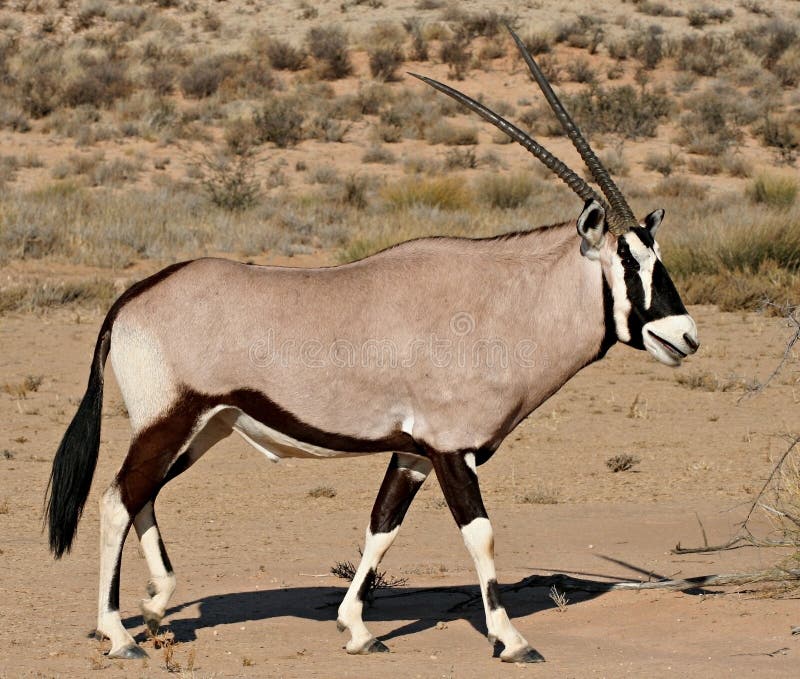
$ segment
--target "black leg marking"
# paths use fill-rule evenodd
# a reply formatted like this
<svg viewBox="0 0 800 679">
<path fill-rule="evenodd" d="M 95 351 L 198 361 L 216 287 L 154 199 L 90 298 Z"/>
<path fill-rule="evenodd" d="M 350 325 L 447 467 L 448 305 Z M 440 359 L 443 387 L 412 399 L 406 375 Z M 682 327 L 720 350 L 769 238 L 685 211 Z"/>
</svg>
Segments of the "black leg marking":
<svg viewBox="0 0 800 679">
<path fill-rule="evenodd" d="M 358 591 L 358 599 L 361 601 L 365 601 L 369 598 L 371 600 L 370 594 L 376 578 L 376 573 L 375 569 L 370 569 L 367 573 Z"/>
<path fill-rule="evenodd" d="M 108 611 L 119 611 L 119 597 L 121 570 L 121 563 L 123 547 L 131 524 L 129 522 L 122 535 L 116 560 L 113 574 L 109 589 L 108 598 Z"/>
<path fill-rule="evenodd" d="M 424 478 L 420 480 L 415 479 L 414 472 L 400 465 L 399 457 L 395 452 L 392 456 L 383 481 L 373 507 L 370 524 L 370 530 L 373 535 L 390 532 L 400 525 L 417 492 L 424 482 Z"/>
<path fill-rule="evenodd" d="M 158 544 L 160 555 L 163 564 L 167 573 L 174 573 L 173 568 L 169 558 L 159 530 Z"/>
<path fill-rule="evenodd" d="M 493 610 L 503 607 L 500 598 L 499 588 L 496 579 L 490 579 L 487 583 L 486 587 L 487 593 L 487 599 L 490 609 Z"/>
<path fill-rule="evenodd" d="M 468 466 L 464 458 L 466 453 L 438 453 L 429 455 L 444 495 L 449 507 L 458 526 L 462 528 L 477 518 L 488 518 L 481 496 L 477 476 L 473 470 Z"/>
</svg>

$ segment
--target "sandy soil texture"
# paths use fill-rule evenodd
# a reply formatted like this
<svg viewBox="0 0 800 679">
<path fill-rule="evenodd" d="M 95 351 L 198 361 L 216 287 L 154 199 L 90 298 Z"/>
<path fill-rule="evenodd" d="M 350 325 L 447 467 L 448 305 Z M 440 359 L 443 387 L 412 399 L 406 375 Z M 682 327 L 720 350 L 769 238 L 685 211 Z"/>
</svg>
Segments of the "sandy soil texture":
<svg viewBox="0 0 800 679">
<path fill-rule="evenodd" d="M 368 514 L 388 458 L 381 456 L 335 461 L 287 461 L 275 466 L 234 437 L 214 448 L 197 467 L 165 488 L 159 501 L 159 521 L 180 582 L 165 624 L 174 635 L 173 670 L 196 677 L 536 677 L 796 676 L 800 639 L 789 632 L 800 620 L 797 602 L 729 590 L 724 593 L 614 592 L 597 596 L 569 592 L 566 610 L 560 612 L 544 589 L 525 588 L 506 597 L 515 624 L 549 662 L 538 666 L 506 666 L 491 657 L 480 604 L 457 607 L 477 591 L 475 573 L 434 479 L 427 481 L 383 565 L 389 576 L 409 579 L 405 588 L 379 593 L 364 619 L 393 652 L 373 657 L 348 657 L 333 620 L 346 583 L 327 574 L 336 561 L 356 560 Z M 739 381 L 768 376 L 783 351 L 788 332 L 782 320 L 694 307 L 703 347 L 679 372 L 657 365 L 646 355 L 618 345 L 605 360 L 588 368 L 524 423 L 481 470 L 484 498 L 494 522 L 500 583 L 513 584 L 534 573 L 564 572 L 588 579 L 679 577 L 767 568 L 782 556 L 775 550 L 744 550 L 676 557 L 668 550 L 678 542 L 700 544 L 699 516 L 712 543 L 729 539 L 785 444 L 776 434 L 797 428 L 797 363 L 793 361 L 762 395 L 740 401 Z M 108 645 L 86 637 L 94 623 L 98 553 L 98 498 L 120 463 L 127 445 L 128 424 L 109 369 L 100 458 L 94 485 L 72 554 L 59 563 L 49 557 L 41 527 L 42 499 L 52 456 L 82 392 L 101 314 L 61 310 L 44 315 L 5 316 L 0 324 L 0 383 L 8 386 L 0 399 L 0 541 L 3 594 L 0 603 L 0 677 L 165 677 L 165 651 L 146 639 L 137 605 L 148 575 L 134 537 L 125 546 L 121 594 L 124 621 L 151 655 L 148 661 L 108 661 L 102 653 Z M 641 458 L 632 472 L 610 473 L 604 461 L 621 452 Z M 710 390 L 690 388 L 675 378 L 706 373 Z M 29 376 L 44 378 L 36 390 L 14 389 Z M 335 490 L 335 497 L 311 497 L 308 492 L 322 484 Z M 764 522 L 755 525 L 763 535 L 770 527 Z"/>
</svg>

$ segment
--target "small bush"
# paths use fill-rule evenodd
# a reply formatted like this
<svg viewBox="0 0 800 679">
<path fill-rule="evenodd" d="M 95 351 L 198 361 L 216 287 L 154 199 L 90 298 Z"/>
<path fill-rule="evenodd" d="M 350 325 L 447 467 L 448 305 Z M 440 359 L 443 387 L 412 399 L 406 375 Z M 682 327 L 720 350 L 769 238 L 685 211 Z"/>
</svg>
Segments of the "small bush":
<svg viewBox="0 0 800 679">
<path fill-rule="evenodd" d="M 666 177 L 670 176 L 675 170 L 684 164 L 682 157 L 675 151 L 669 150 L 667 153 L 649 152 L 644 162 L 645 168 L 652 171 L 656 171 Z"/>
<path fill-rule="evenodd" d="M 60 104 L 62 92 L 64 68 L 62 56 L 57 50 L 43 43 L 21 55 L 22 65 L 17 73 L 16 82 L 17 98 L 25 113 L 36 119 L 46 116 L 56 109 Z"/>
<path fill-rule="evenodd" d="M 254 158 L 251 152 L 236 154 L 232 156 L 222 153 L 211 156 L 203 156 L 201 166 L 202 174 L 200 182 L 203 188 L 211 202 L 221 208 L 232 211 L 238 211 L 246 209 L 255 204 L 258 198 L 260 190 L 260 183 L 255 176 Z"/>
<path fill-rule="evenodd" d="M 478 133 L 476 128 L 472 127 L 463 127 L 454 125 L 444 120 L 440 120 L 427 129 L 426 138 L 430 144 L 443 144 L 451 146 L 473 145 L 478 143 Z"/>
<path fill-rule="evenodd" d="M 171 94 L 174 89 L 177 76 L 177 69 L 173 66 L 169 64 L 164 64 L 156 63 L 144 74 L 144 84 L 158 96 L 163 96 Z"/>
<path fill-rule="evenodd" d="M 314 27 L 309 30 L 306 39 L 309 53 L 313 56 L 317 63 L 320 78 L 334 80 L 346 77 L 353 71 L 349 53 L 349 41 L 346 32 L 338 26 L 328 26 L 326 27 Z"/>
<path fill-rule="evenodd" d="M 682 70 L 688 70 L 702 76 L 716 76 L 720 70 L 739 64 L 742 58 L 741 51 L 736 43 L 728 36 L 712 33 L 698 35 L 687 35 L 683 37 L 677 48 L 677 67 Z"/>
<path fill-rule="evenodd" d="M 456 169 L 474 169 L 478 164 L 477 154 L 473 146 L 462 148 L 454 148 L 448 151 L 445 157 L 444 163 L 444 167 L 449 170 Z"/>
<path fill-rule="evenodd" d="M 196 61 L 186 68 L 180 78 L 180 87 L 186 97 L 199 99 L 209 97 L 217 91 L 222 83 L 230 74 L 230 68 L 225 59 L 219 56 L 211 56 Z"/>
<path fill-rule="evenodd" d="M 314 498 L 334 498 L 337 494 L 335 488 L 328 486 L 318 486 L 308 491 L 308 496 Z"/>
<path fill-rule="evenodd" d="M 596 73 L 589 63 L 588 59 L 582 58 L 578 58 L 568 62 L 566 69 L 570 81 L 581 83 L 594 83 L 597 79 Z"/>
<path fill-rule="evenodd" d="M 582 130 L 588 134 L 596 132 L 612 132 L 621 134 L 628 138 L 654 136 L 659 122 L 667 116 L 671 108 L 671 101 L 663 89 L 648 90 L 644 89 L 637 90 L 628 84 L 607 89 L 597 87 L 567 98 L 569 108 Z"/>
<path fill-rule="evenodd" d="M 762 203 L 771 207 L 782 208 L 792 207 L 796 199 L 798 191 L 798 181 L 790 177 L 774 175 L 760 175 L 748 187 L 747 194 L 754 203 Z"/>
<path fill-rule="evenodd" d="M 535 56 L 551 52 L 554 39 L 553 35 L 548 32 L 531 32 L 524 35 L 522 38 L 523 43 L 528 51 Z"/>
<path fill-rule="evenodd" d="M 404 20 L 403 25 L 405 29 L 411 38 L 411 46 L 409 56 L 412 60 L 419 61 L 427 61 L 429 57 L 429 44 L 424 32 L 421 20 L 417 17 L 412 17 Z"/>
<path fill-rule="evenodd" d="M 787 164 L 793 164 L 800 148 L 800 125 L 793 125 L 786 119 L 775 119 L 768 116 L 760 126 L 757 131 L 763 143 L 767 146 L 775 149 L 781 161 Z"/>
<path fill-rule="evenodd" d="M 606 465 L 610 471 L 616 473 L 630 470 L 641 462 L 641 459 L 626 453 L 613 456 L 606 461 Z"/>
<path fill-rule="evenodd" d="M 509 175 L 492 173 L 483 176 L 478 180 L 476 194 L 481 202 L 493 208 L 506 209 L 518 208 L 525 204 L 533 193 L 534 183 L 527 174 L 517 173 Z"/>
<path fill-rule="evenodd" d="M 400 44 L 385 44 L 368 49 L 369 64 L 371 73 L 374 78 L 381 81 L 389 81 L 397 79 L 397 70 L 402 64 L 404 60 L 404 56 L 402 48 Z"/>
<path fill-rule="evenodd" d="M 685 177 L 681 176 L 668 176 L 659 182 L 653 189 L 653 195 L 660 196 L 701 200 L 707 196 L 707 187 L 703 185 L 697 184 Z"/>
<path fill-rule="evenodd" d="M 723 169 L 721 157 L 717 156 L 712 156 L 702 157 L 689 158 L 689 170 L 695 174 L 706 175 L 716 175 L 721 173 Z"/>
<path fill-rule="evenodd" d="M 254 115 L 254 122 L 257 132 L 259 142 L 272 142 L 281 148 L 297 145 L 303 138 L 303 126 L 304 120 L 303 107 L 298 99 L 293 96 L 276 96 L 267 99 L 263 106 Z"/>
<path fill-rule="evenodd" d="M 651 0 L 639 0 L 636 4 L 636 8 L 638 12 L 651 16 L 675 17 L 683 15 L 680 10 L 675 10 L 663 3 Z"/>
<path fill-rule="evenodd" d="M 266 55 L 272 67 L 279 70 L 297 71 L 303 69 L 305 65 L 307 54 L 303 49 L 296 47 L 285 41 L 274 38 L 268 41 L 266 47 Z"/>
<path fill-rule="evenodd" d="M 365 151 L 361 158 L 362 162 L 367 163 L 392 164 L 396 161 L 396 156 L 388 149 L 380 145 L 374 145 Z"/>
<path fill-rule="evenodd" d="M 388 205 L 396 209 L 405 209 L 421 206 L 433 207 L 448 210 L 456 210 L 468 207 L 471 201 L 468 189 L 463 180 L 454 176 L 448 176 L 428 179 L 416 178 L 407 178 L 387 185 L 381 194 Z"/>
<path fill-rule="evenodd" d="M 449 73 L 451 77 L 457 80 L 463 80 L 467 71 L 471 58 L 471 52 L 469 48 L 470 41 L 469 34 L 460 27 L 450 37 L 442 41 L 440 51 L 440 59 L 449 66 Z"/>
<path fill-rule="evenodd" d="M 84 105 L 100 107 L 109 107 L 116 99 L 128 96 L 132 89 L 132 84 L 127 75 L 127 64 L 117 61 L 104 61 L 87 66 L 79 76 L 66 85 L 63 96 L 63 102 L 72 107 Z"/>
</svg>

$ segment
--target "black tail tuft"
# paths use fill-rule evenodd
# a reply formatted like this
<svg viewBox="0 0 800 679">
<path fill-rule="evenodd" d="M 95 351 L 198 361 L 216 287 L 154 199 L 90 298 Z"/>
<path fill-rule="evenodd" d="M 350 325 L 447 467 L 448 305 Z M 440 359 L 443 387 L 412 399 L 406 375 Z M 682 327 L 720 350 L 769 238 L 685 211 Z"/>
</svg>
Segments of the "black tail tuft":
<svg viewBox="0 0 800 679">
<path fill-rule="evenodd" d="M 109 346 L 110 328 L 107 319 L 97 341 L 87 389 L 75 415 L 60 444 L 54 459 L 47 491 L 46 509 L 49 531 L 49 543 L 51 551 L 57 559 L 70 550 L 90 489 L 99 451 L 103 392 L 103 369 Z"/>
</svg>

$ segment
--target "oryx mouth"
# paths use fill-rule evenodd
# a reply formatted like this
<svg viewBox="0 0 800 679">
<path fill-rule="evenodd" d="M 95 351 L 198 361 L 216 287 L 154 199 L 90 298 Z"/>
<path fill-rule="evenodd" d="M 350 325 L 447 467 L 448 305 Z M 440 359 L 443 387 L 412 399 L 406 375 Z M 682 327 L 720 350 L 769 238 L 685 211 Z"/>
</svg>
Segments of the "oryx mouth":
<svg viewBox="0 0 800 679">
<path fill-rule="evenodd" d="M 656 340 L 671 354 L 680 359 L 686 358 L 687 354 L 679 349 L 671 343 L 665 339 L 648 329 L 647 333 Z"/>
</svg>

